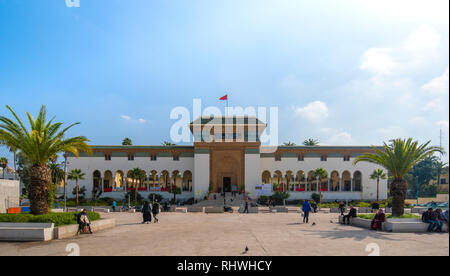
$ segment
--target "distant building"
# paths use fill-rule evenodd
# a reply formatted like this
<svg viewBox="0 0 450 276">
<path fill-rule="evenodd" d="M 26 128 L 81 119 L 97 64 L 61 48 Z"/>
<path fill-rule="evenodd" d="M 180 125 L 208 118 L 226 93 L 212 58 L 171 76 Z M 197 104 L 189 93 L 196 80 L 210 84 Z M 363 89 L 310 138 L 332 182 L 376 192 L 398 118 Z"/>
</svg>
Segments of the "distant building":
<svg viewBox="0 0 450 276">
<path fill-rule="evenodd" d="M 254 117 L 226 117 L 206 118 L 202 117 L 189 124 L 194 137 L 194 145 L 187 146 L 93 146 L 93 156 L 82 154 L 79 159 L 72 155 L 68 156 L 68 170 L 79 168 L 87 175 L 86 180 L 79 182 L 80 187 L 85 186 L 89 196 L 93 190 L 103 192 L 102 196 L 122 199 L 126 191 L 133 190 L 137 182 L 138 190 L 145 198 L 149 193 L 158 193 L 167 198 L 172 197 L 168 192 L 174 184 L 183 191 L 177 198 L 184 199 L 192 198 L 201 199 L 207 195 L 210 188 L 214 193 L 229 192 L 246 192 L 255 198 L 255 188 L 265 184 L 272 185 L 273 191 L 288 191 L 291 199 L 310 199 L 312 194 L 322 190 L 324 201 L 345 200 L 374 200 L 377 196 L 377 182 L 369 177 L 375 169 L 382 168 L 377 165 L 364 162 L 353 165 L 355 157 L 375 150 L 370 146 L 281 146 L 274 148 L 262 146 L 259 137 L 267 125 Z M 316 168 L 322 168 L 328 172 L 328 178 L 319 183 L 312 175 Z M 133 168 L 141 168 L 145 173 L 145 179 L 135 181 L 129 176 Z M 380 199 L 387 199 L 387 180 L 380 180 Z M 69 181 L 68 191 L 72 191 L 75 181 Z M 206 127 L 212 126 L 211 130 L 204 131 Z"/>
</svg>

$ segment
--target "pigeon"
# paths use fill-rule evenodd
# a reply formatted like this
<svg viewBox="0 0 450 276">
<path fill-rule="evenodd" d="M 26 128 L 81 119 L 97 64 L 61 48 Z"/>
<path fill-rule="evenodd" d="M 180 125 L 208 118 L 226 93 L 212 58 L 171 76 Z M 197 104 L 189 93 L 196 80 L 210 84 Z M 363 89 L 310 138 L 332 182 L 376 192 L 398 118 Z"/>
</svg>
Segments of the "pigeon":
<svg viewBox="0 0 450 276">
<path fill-rule="evenodd" d="M 330 223 L 332 223 L 334 222 L 330 220 Z"/>
<path fill-rule="evenodd" d="M 246 254 L 247 253 L 249 249 L 248 250 L 248 246 L 245 247 L 247 248 L 245 248 L 243 253 L 242 251 L 242 254 Z"/>
<path fill-rule="evenodd" d="M 317 223 L 313 222 L 312 226 L 315 226 L 316 224 Z"/>
</svg>

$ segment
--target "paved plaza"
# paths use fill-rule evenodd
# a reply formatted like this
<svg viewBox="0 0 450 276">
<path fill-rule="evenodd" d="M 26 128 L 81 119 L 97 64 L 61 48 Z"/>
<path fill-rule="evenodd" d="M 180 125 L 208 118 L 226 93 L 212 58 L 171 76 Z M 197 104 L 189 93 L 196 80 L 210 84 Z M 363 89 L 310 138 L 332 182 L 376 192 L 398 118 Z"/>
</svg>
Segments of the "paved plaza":
<svg viewBox="0 0 450 276">
<path fill-rule="evenodd" d="M 245 255 L 256 256 L 299 255 L 368 255 L 366 248 L 368 244 L 374 243 L 378 245 L 381 255 L 449 255 L 449 234 L 411 234 L 375 232 L 350 226 L 337 225 L 337 214 L 312 214 L 310 224 L 302 224 L 300 214 L 292 213 L 228 214 L 178 213 L 161 213 L 159 224 L 141 225 L 141 214 L 120 213 L 102 215 L 106 218 L 117 218 L 117 227 L 90 235 L 85 235 L 66 240 L 59 240 L 48 242 L 18 243 L 0 243 L 0 255 L 68 255 L 66 248 L 68 244 L 75 243 L 79 245 L 81 255 L 176 255 L 203 256 L 213 255 L 240 256 L 247 245 L 250 251 Z M 312 227 L 312 221 L 317 224 Z"/>
</svg>

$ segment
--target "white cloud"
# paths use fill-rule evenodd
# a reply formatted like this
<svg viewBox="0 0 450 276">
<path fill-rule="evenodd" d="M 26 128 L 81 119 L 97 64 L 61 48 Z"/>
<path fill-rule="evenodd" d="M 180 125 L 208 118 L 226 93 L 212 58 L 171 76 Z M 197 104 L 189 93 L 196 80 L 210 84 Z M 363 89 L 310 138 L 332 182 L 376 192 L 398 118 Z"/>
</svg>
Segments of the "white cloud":
<svg viewBox="0 0 450 276">
<path fill-rule="evenodd" d="M 390 127 L 380 128 L 379 127 L 378 132 L 382 135 L 382 139 L 383 141 L 387 141 L 391 139 L 402 138 L 404 138 L 406 133 L 404 129 L 402 127 L 396 126 L 388 126 Z"/>
<path fill-rule="evenodd" d="M 424 111 L 431 112 L 439 112 L 443 111 L 444 108 L 442 103 L 443 102 L 438 99 L 434 99 L 434 100 L 429 101 L 423 108 Z"/>
<path fill-rule="evenodd" d="M 449 120 L 443 120 L 436 122 L 436 125 L 445 129 L 449 129 Z"/>
<path fill-rule="evenodd" d="M 137 119 L 133 119 L 133 118 L 127 115 L 121 115 L 120 118 L 127 121 L 132 123 L 136 123 L 143 124 L 147 122 L 146 120 L 141 118 Z"/>
<path fill-rule="evenodd" d="M 363 60 L 360 66 L 360 70 L 367 70 L 373 73 L 378 74 L 390 74 L 395 67 L 397 67 L 397 63 L 394 60 L 391 54 L 392 50 L 388 48 L 370 48 L 364 53 L 362 58 Z"/>
<path fill-rule="evenodd" d="M 324 102 L 318 101 L 314 101 L 303 107 L 295 109 L 295 114 L 301 117 L 310 121 L 320 121 L 325 119 L 329 116 L 328 112 L 328 108 L 326 104 Z"/>
<path fill-rule="evenodd" d="M 440 76 L 433 79 L 424 85 L 423 84 L 422 90 L 423 88 L 426 92 L 427 91 L 433 95 L 444 95 L 449 93 L 449 67 L 447 67 L 445 72 Z"/>
<path fill-rule="evenodd" d="M 324 141 L 325 144 L 334 145 L 349 145 L 353 144 L 353 139 L 350 133 L 332 128 L 323 128 L 322 127 L 321 132 L 323 132 L 326 137 Z"/>
<path fill-rule="evenodd" d="M 404 43 L 404 49 L 410 52 L 415 55 L 420 54 L 426 53 L 434 50 L 439 46 L 441 39 L 440 34 L 433 28 L 427 25 L 422 25 L 412 33 Z"/>
</svg>

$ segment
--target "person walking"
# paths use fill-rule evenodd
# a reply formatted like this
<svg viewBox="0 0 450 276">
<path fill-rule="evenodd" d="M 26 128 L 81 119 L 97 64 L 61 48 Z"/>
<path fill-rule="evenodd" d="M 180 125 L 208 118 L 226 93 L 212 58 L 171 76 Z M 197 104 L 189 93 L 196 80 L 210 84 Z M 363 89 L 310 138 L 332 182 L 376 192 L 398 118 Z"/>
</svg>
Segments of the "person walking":
<svg viewBox="0 0 450 276">
<path fill-rule="evenodd" d="M 248 205 L 249 203 L 248 202 L 248 198 L 247 196 L 245 203 L 245 208 L 243 213 L 249 214 L 247 213 L 249 213 Z"/>
<path fill-rule="evenodd" d="M 146 200 L 143 205 L 142 211 L 143 215 L 143 220 L 142 224 L 149 223 L 151 223 L 152 217 L 151 215 L 152 211 L 152 210 L 149 203 Z"/>
<path fill-rule="evenodd" d="M 157 200 L 155 200 L 151 209 L 152 209 L 153 216 L 154 220 L 154 224 L 155 223 L 159 222 L 159 218 L 158 220 L 157 215 L 159 214 L 160 206 Z"/>
<path fill-rule="evenodd" d="M 116 212 L 116 208 L 117 202 L 114 200 L 112 204 L 112 208 L 113 212 Z"/>
<path fill-rule="evenodd" d="M 309 223 L 309 215 L 311 211 L 311 205 L 308 200 L 305 200 L 304 204 L 303 202 L 302 210 L 304 215 L 303 219 L 303 223 Z"/>
</svg>

